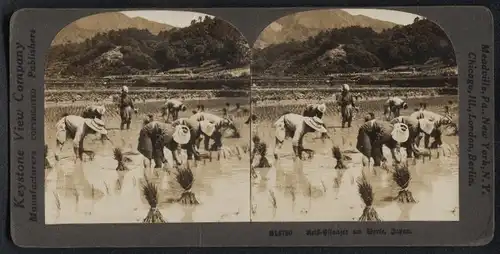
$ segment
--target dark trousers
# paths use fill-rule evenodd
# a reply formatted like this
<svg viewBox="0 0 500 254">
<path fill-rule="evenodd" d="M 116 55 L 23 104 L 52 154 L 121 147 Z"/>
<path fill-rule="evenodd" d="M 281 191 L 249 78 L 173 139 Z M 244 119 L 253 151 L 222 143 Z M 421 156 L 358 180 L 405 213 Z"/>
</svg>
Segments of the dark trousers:
<svg viewBox="0 0 500 254">
<path fill-rule="evenodd" d="M 163 147 L 158 137 L 151 136 L 143 130 L 141 130 L 140 133 L 138 145 L 137 150 L 145 157 L 150 160 L 154 160 L 155 168 L 161 168 L 163 163 L 165 159 L 163 151 Z"/>
<path fill-rule="evenodd" d="M 390 135 L 381 134 L 373 133 L 369 133 L 363 129 L 360 129 L 358 135 L 356 148 L 365 156 L 369 158 L 373 158 L 374 162 L 374 166 L 380 166 L 382 161 L 383 162 L 387 160 L 383 154 L 382 148 L 384 144 L 391 149 L 397 148 L 397 142 L 392 139 Z"/>
</svg>

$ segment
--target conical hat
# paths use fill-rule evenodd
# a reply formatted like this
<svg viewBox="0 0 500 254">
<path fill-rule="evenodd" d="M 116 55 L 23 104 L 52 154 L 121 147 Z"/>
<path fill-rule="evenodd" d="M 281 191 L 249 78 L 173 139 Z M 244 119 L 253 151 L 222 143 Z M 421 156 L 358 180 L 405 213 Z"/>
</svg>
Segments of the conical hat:
<svg viewBox="0 0 500 254">
<path fill-rule="evenodd" d="M 222 126 L 225 127 L 229 127 L 234 126 L 234 125 L 233 121 L 229 118 L 222 118 L 221 123 Z"/>
<path fill-rule="evenodd" d="M 426 119 L 419 119 L 419 126 L 421 130 L 425 133 L 429 135 L 432 132 L 434 128 L 434 123 Z"/>
<path fill-rule="evenodd" d="M 394 126 L 393 130 L 391 133 L 392 138 L 399 143 L 402 143 L 407 141 L 409 137 L 409 130 L 407 125 L 402 123 L 395 123 Z"/>
<path fill-rule="evenodd" d="M 312 128 L 316 131 L 323 133 L 326 133 L 327 131 L 322 120 L 320 118 L 316 117 L 304 117 L 304 121 L 308 126 Z"/>
<path fill-rule="evenodd" d="M 323 104 L 318 105 L 317 108 L 321 113 L 325 113 L 326 109 L 326 104 L 323 103 Z"/>
<path fill-rule="evenodd" d="M 207 120 L 204 120 L 199 122 L 201 131 L 206 135 L 211 137 L 215 130 L 215 124 L 211 123 Z"/>
<path fill-rule="evenodd" d="M 96 109 L 95 107 L 96 112 L 100 114 L 100 115 L 104 115 L 104 114 L 106 110 L 104 106 L 96 106 Z"/>
<path fill-rule="evenodd" d="M 443 116 L 441 120 L 442 124 L 449 124 L 453 122 L 452 117 L 453 116 L 446 114 L 448 115 Z"/>
<path fill-rule="evenodd" d="M 346 91 L 350 91 L 348 90 L 350 89 L 348 84 L 343 84 L 342 86 L 342 90 Z"/>
<path fill-rule="evenodd" d="M 177 143 L 182 145 L 187 144 L 190 140 L 190 131 L 188 127 L 184 125 L 177 125 L 173 134 L 173 140 Z"/>
<path fill-rule="evenodd" d="M 85 118 L 85 124 L 90 128 L 98 133 L 106 135 L 107 133 L 104 122 L 100 119 L 96 118 L 92 119 L 87 118 L 86 120 Z"/>
</svg>

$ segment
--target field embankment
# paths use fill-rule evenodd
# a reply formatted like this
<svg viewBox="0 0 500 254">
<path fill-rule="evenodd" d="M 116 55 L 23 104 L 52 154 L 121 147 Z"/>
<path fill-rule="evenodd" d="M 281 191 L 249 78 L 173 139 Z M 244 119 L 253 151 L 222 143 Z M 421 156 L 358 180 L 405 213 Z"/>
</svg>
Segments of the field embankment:
<svg viewBox="0 0 500 254">
<path fill-rule="evenodd" d="M 340 92 L 339 88 L 324 87 L 320 88 L 296 87 L 298 88 L 256 88 L 251 90 L 238 90 L 226 89 L 214 90 L 170 89 L 153 89 L 155 88 L 135 89 L 130 91 L 131 96 L 137 101 L 158 100 L 163 100 L 166 98 L 183 98 L 186 100 L 193 100 L 236 97 L 251 97 L 254 102 L 260 101 L 293 100 L 305 99 L 314 100 L 322 99 L 334 96 Z M 411 87 L 398 88 L 378 87 L 357 87 L 353 86 L 352 90 L 359 99 L 365 99 L 377 97 L 385 98 L 390 96 L 413 97 L 429 97 L 445 95 L 458 95 L 458 88 L 440 87 L 429 88 Z M 118 98 L 119 89 L 86 90 L 66 89 L 64 90 L 45 90 L 45 102 L 51 104 L 56 103 L 56 104 L 68 102 L 89 102 L 108 103 L 112 102 Z"/>
</svg>

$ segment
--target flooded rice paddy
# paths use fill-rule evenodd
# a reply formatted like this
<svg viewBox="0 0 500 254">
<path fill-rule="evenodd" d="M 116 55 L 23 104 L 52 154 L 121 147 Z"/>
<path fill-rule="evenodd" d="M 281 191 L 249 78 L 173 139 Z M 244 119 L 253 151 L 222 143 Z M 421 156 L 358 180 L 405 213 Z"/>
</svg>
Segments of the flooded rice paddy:
<svg viewBox="0 0 500 254">
<path fill-rule="evenodd" d="M 113 144 L 107 143 L 103 144 L 94 136 L 86 137 L 85 146 L 97 154 L 94 159 L 75 165 L 70 143 L 65 145 L 63 158 L 57 165 L 53 159 L 53 150 L 55 146 L 55 132 L 53 127 L 62 111 L 55 107 L 46 111 L 45 139 L 49 149 L 49 159 L 53 166 L 53 170 L 46 170 L 45 203 L 46 224 L 117 223 L 141 223 L 150 208 L 140 190 L 147 174 L 159 188 L 159 210 L 167 222 L 237 222 L 260 221 L 357 221 L 365 206 L 358 194 L 356 180 L 363 170 L 373 187 L 375 197 L 374 206 L 382 220 L 389 221 L 403 220 L 407 221 L 430 220 L 458 220 L 458 136 L 445 136 L 443 140 L 445 144 L 443 151 L 433 151 L 432 159 L 410 161 L 411 180 L 409 188 L 418 203 L 402 205 L 388 199 L 396 196 L 399 190 L 389 173 L 382 169 L 362 168 L 360 153 L 345 153 L 353 159 L 347 162 L 348 170 L 333 169 L 336 162 L 330 152 L 332 144 L 328 141 L 322 142 L 313 134 L 308 134 L 305 139 L 304 146 L 315 150 L 316 154 L 312 159 L 294 163 L 291 156 L 292 152 L 290 140 L 285 142 L 282 157 L 276 162 L 272 157 L 274 141 L 271 123 L 286 110 L 301 113 L 303 105 L 291 106 L 255 107 L 252 111 L 262 119 L 254 128 L 268 145 L 268 159 L 274 166 L 267 169 L 257 169 L 260 177 L 253 179 L 250 175 L 248 150 L 250 137 L 250 126 L 244 124 L 248 113 L 235 117 L 242 138 L 225 138 L 223 142 L 227 152 L 218 161 L 214 154 L 212 161 L 205 159 L 192 168 L 195 180 L 192 190 L 200 204 L 195 206 L 187 206 L 170 202 L 181 196 L 182 190 L 175 178 L 175 169 L 168 166 L 161 170 L 143 170 L 142 157 L 136 150 L 138 134 L 145 114 L 153 112 L 159 117 L 158 109 L 162 103 L 149 102 L 137 104 L 140 112 L 134 119 L 130 130 L 119 131 L 119 115 L 111 113 L 105 118 Z M 334 128 L 330 134 L 336 143 L 341 145 L 342 150 L 354 150 L 357 128 L 363 122 L 359 114 L 351 129 Z M 208 110 L 218 114 L 226 102 L 231 103 L 231 108 L 237 101 L 244 107 L 249 108 L 247 99 L 229 99 L 192 102 L 184 115 L 188 116 L 198 103 L 203 103 Z M 113 147 L 120 147 L 131 160 L 126 166 L 131 170 L 121 174 L 115 170 L 117 163 L 113 158 Z M 456 101 L 456 97 L 425 99 L 430 110 L 440 113 L 442 103 L 451 100 Z M 381 111 L 381 102 L 366 101 L 361 103 L 362 112 L 373 111 L 380 117 Z M 334 111 L 329 111 L 325 117 L 326 126 L 339 126 L 339 115 Z M 76 115 L 80 109 L 66 108 L 65 112 Z M 421 99 L 410 101 L 409 112 Z M 389 150 L 383 150 L 391 164 Z M 237 157 L 235 150 L 242 152 Z"/>
</svg>

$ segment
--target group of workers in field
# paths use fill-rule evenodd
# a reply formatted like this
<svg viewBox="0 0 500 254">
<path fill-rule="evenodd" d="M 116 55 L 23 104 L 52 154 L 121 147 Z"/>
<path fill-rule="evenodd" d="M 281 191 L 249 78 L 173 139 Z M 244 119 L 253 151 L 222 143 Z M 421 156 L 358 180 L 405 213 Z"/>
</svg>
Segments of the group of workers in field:
<svg viewBox="0 0 500 254">
<path fill-rule="evenodd" d="M 143 124 L 139 133 L 137 150 L 145 157 L 144 165 L 150 167 L 153 161 L 155 168 L 161 168 L 166 161 L 163 148 L 170 150 L 175 164 L 180 164 L 177 154 L 177 149 L 185 149 L 188 155 L 188 159 L 199 160 L 200 156 L 198 149 L 203 139 L 205 150 L 219 150 L 222 146 L 222 134 L 225 129 L 237 130 L 230 117 L 222 117 L 204 111 L 203 105 L 199 105 L 190 117 L 179 118 L 179 113 L 187 110 L 186 104 L 176 99 L 168 99 L 161 109 L 163 120 L 155 120 L 153 114 L 148 114 L 148 118 L 144 119 Z M 100 135 L 102 141 L 109 140 L 108 133 L 103 120 L 106 110 L 105 106 L 92 105 L 86 107 L 81 115 L 65 115 L 56 123 L 56 148 L 55 157 L 56 161 L 60 161 L 60 154 L 65 143 L 71 139 L 76 160 L 83 161 L 83 156 L 86 152 L 83 146 L 84 138 L 90 134 Z M 127 86 L 123 85 L 118 105 L 121 121 L 120 130 L 130 129 L 133 114 L 137 112 Z M 209 146 L 210 140 L 214 141 L 212 147 Z"/>
<path fill-rule="evenodd" d="M 139 133 L 137 150 L 145 157 L 144 164 L 148 168 L 154 162 L 154 168 L 161 168 L 166 161 L 163 148 L 166 148 L 172 152 L 174 163 L 178 165 L 181 163 L 177 155 L 178 149 L 185 149 L 189 160 L 200 160 L 199 148 L 203 139 L 205 151 L 222 149 L 222 132 L 227 129 L 237 131 L 232 118 L 228 116 L 227 111 L 221 116 L 206 112 L 202 104 L 198 106 L 191 116 L 180 118 L 178 113 L 187 111 L 187 107 L 182 101 L 175 99 L 168 99 L 161 109 L 163 120 L 155 120 L 153 114 L 148 114 Z M 425 148 L 441 146 L 442 127 L 452 124 L 452 120 L 449 114 L 441 115 L 427 110 L 423 104 L 419 109 L 407 116 L 400 116 L 401 110 L 408 109 L 408 104 L 402 99 L 398 97 L 390 97 L 383 105 L 384 115 L 383 119 L 376 119 L 373 112 L 368 113 L 364 119 L 364 123 L 359 127 L 356 146 L 357 150 L 374 161 L 374 166 L 378 166 L 386 160 L 381 150 L 384 145 L 390 149 L 394 161 L 400 160 L 395 154 L 395 149 L 401 146 L 405 148 L 409 158 L 415 155 L 421 138 L 424 138 Z M 296 158 L 301 159 L 304 151 L 303 140 L 306 133 L 320 132 L 323 139 L 329 137 L 327 129 L 322 119 L 327 110 L 326 104 L 308 104 L 302 114 L 294 113 L 286 113 L 282 115 L 274 122 L 275 134 L 275 142 L 274 157 L 278 160 L 278 154 L 286 139 L 291 139 L 293 151 Z M 72 140 L 74 153 L 77 160 L 81 160 L 84 153 L 83 140 L 89 134 L 99 134 L 102 141 L 109 140 L 103 117 L 106 112 L 106 107 L 93 105 L 85 108 L 81 115 L 64 115 L 56 124 L 56 147 L 55 160 L 60 160 L 59 155 L 66 141 Z M 343 84 L 337 104 L 340 108 L 341 124 L 343 128 L 351 128 L 354 115 L 358 108 L 347 84 Z M 118 105 L 121 121 L 120 130 L 130 129 L 133 114 L 137 112 L 127 86 L 122 86 L 120 97 Z M 252 142 L 254 148 L 263 149 L 262 142 L 257 136 Z M 250 124 L 258 120 L 255 115 L 251 115 L 245 123 Z M 210 140 L 214 141 L 213 146 L 209 146 Z M 431 138 L 435 139 L 433 143 L 429 144 Z M 252 154 L 262 152 L 252 150 Z"/>
<path fill-rule="evenodd" d="M 391 97 L 383 103 L 383 119 L 376 119 L 374 113 L 370 112 L 365 116 L 363 124 L 359 127 L 356 145 L 357 150 L 369 159 L 373 159 L 374 166 L 380 166 L 386 159 L 382 152 L 383 145 L 389 148 L 394 161 L 399 163 L 400 159 L 396 154 L 397 147 L 406 147 L 407 158 L 411 158 L 417 154 L 419 144 L 423 136 L 426 148 L 435 148 L 441 145 L 442 128 L 452 124 L 452 117 L 448 114 L 442 115 L 426 110 L 426 105 L 422 103 L 419 109 L 407 116 L 400 116 L 401 111 L 408 108 L 408 103 L 398 97 Z M 322 119 L 326 111 L 326 104 L 308 104 L 303 114 L 293 113 L 287 113 L 281 116 L 274 122 L 275 132 L 275 143 L 274 158 L 278 159 L 278 155 L 286 139 L 291 139 L 295 158 L 302 159 L 304 150 L 310 150 L 303 147 L 303 139 L 306 134 L 316 132 L 321 133 L 322 137 L 329 137 L 327 129 Z M 348 85 L 343 84 L 337 104 L 340 108 L 341 124 L 342 128 L 351 128 L 354 114 L 358 110 Z M 435 139 L 433 143 L 429 144 L 431 138 Z"/>
</svg>

